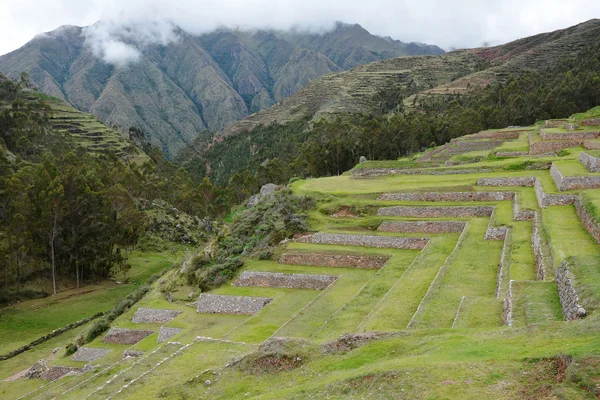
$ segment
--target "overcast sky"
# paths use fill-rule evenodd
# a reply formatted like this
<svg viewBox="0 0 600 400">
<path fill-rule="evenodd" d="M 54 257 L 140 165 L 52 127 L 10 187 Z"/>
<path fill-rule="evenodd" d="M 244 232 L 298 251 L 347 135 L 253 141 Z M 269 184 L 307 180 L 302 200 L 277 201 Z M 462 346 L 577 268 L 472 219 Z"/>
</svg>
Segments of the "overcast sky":
<svg viewBox="0 0 600 400">
<path fill-rule="evenodd" d="M 113 28 L 125 23 L 148 26 L 147 22 L 159 17 L 172 21 L 191 33 L 203 33 L 221 25 L 251 28 L 283 28 L 299 26 L 311 29 L 325 29 L 337 20 L 349 23 L 358 23 L 374 34 L 389 36 L 404 41 L 417 41 L 438 45 L 444 49 L 480 46 L 485 43 L 498 44 L 522 37 L 566 27 L 600 16 L 600 1 L 594 0 L 387 0 L 200 0 L 3 0 L 0 15 L 0 54 L 4 54 L 20 47 L 36 35 L 67 24 L 83 26 L 92 24 L 99 20 L 113 21 Z M 168 33 L 164 32 L 162 24 L 157 24 L 149 39 L 169 40 Z M 121 52 L 128 49 L 112 49 Z"/>
</svg>

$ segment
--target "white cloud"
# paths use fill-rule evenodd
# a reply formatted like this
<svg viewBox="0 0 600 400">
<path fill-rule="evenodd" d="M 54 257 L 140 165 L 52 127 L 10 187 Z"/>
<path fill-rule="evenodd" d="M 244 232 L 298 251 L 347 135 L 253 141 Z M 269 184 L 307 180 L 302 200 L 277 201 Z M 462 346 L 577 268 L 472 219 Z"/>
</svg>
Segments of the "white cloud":
<svg viewBox="0 0 600 400">
<path fill-rule="evenodd" d="M 321 30 L 331 26 L 335 20 L 361 24 L 372 33 L 391 37 L 404 41 L 418 41 L 438 45 L 445 48 L 478 46 L 485 42 L 497 44 L 538 33 L 567 27 L 600 16 L 600 3 L 596 0 L 465 0 L 446 1 L 436 0 L 293 0 L 24 0 L 4 2 L 0 19 L 0 54 L 16 49 L 37 34 L 65 24 L 84 26 L 102 20 L 108 25 L 109 36 L 97 36 L 109 43 L 99 49 L 105 57 L 130 58 L 139 47 L 151 42 L 165 43 L 174 39 L 171 25 L 167 21 L 171 21 L 191 33 L 204 33 L 222 25 L 233 27 L 282 29 L 297 26 L 313 30 Z M 122 25 L 131 27 L 131 34 L 115 38 L 111 27 Z M 120 42 L 126 46 L 116 46 L 110 41 Z"/>
</svg>

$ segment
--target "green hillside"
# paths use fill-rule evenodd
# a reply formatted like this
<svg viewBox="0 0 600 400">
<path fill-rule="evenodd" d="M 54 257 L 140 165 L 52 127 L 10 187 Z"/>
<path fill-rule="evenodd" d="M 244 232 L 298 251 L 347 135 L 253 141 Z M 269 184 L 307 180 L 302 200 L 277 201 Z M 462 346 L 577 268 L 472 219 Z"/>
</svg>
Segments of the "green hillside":
<svg viewBox="0 0 600 400">
<path fill-rule="evenodd" d="M 598 397 L 600 346 L 598 339 L 600 295 L 600 215 L 598 211 L 600 183 L 600 123 L 595 109 L 564 120 L 545 120 L 536 125 L 484 131 L 461 137 L 411 158 L 364 162 L 340 176 L 301 180 L 270 194 L 264 193 L 256 205 L 238 208 L 226 232 L 190 261 L 157 280 L 148 296 L 112 322 L 112 330 L 84 345 L 73 359 L 60 353 L 46 361 L 49 376 L 0 383 L 0 392 L 4 397 L 29 399 L 62 398 L 357 398 L 574 399 Z M 1 379 L 31 366 L 31 358 L 48 356 L 48 346 L 0 363 Z M 53 346 L 63 346 L 75 339 L 73 335 L 53 341 Z M 64 366 L 76 372 L 52 381 L 47 377 L 65 374 Z M 136 352 L 136 356 L 123 358 L 123 351 Z"/>
<path fill-rule="evenodd" d="M 93 114 L 106 124 L 125 131 L 132 125 L 145 132 L 153 145 L 159 146 L 166 156 L 172 158 L 197 138 L 204 139 L 252 113 L 269 107 L 297 91 L 315 78 L 369 62 L 404 55 L 444 53 L 438 46 L 407 44 L 373 36 L 358 25 L 339 24 L 325 36 L 262 30 L 248 31 L 221 29 L 198 37 L 176 28 L 177 40 L 164 45 L 135 43 L 141 54 L 140 59 L 125 66 L 110 65 L 93 54 L 85 38 L 88 31 L 98 27 L 64 26 L 35 38 L 21 48 L 0 57 L 0 72 L 16 80 L 22 72 L 28 72 L 32 82 L 40 91 L 64 100 L 81 110 Z"/>
</svg>

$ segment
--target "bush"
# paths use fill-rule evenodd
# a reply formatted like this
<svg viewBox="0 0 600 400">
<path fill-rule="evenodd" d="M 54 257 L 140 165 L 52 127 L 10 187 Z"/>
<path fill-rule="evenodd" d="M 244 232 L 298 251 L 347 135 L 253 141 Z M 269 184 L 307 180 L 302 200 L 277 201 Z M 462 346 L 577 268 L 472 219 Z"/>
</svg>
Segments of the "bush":
<svg viewBox="0 0 600 400">
<path fill-rule="evenodd" d="M 88 343 L 92 341 L 110 328 L 109 320 L 103 318 L 96 321 L 85 334 L 85 343 Z"/>
<path fill-rule="evenodd" d="M 67 357 L 73 354 L 78 350 L 78 346 L 76 344 L 72 343 L 68 343 L 66 346 L 65 357 Z"/>
<path fill-rule="evenodd" d="M 236 215 L 230 229 L 231 234 L 218 237 L 213 251 L 210 256 L 202 254 L 195 256 L 192 260 L 190 269 L 186 273 L 186 278 L 189 284 L 196 285 L 204 290 L 217 287 L 233 277 L 238 269 L 243 265 L 243 256 L 249 256 L 261 259 L 268 259 L 272 257 L 274 248 L 284 239 L 307 230 L 305 211 L 313 207 L 315 203 L 313 199 L 305 196 L 295 196 L 289 188 L 284 188 L 263 199 L 254 207 L 244 210 Z"/>
</svg>

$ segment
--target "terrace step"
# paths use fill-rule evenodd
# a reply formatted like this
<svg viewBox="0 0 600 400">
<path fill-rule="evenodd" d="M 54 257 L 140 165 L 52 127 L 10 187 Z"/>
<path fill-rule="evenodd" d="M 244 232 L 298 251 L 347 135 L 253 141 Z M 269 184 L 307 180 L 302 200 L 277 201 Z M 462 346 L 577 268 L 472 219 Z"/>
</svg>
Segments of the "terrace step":
<svg viewBox="0 0 600 400">
<path fill-rule="evenodd" d="M 555 282 L 551 281 L 512 281 L 512 326 L 517 327 L 563 320 L 562 312 L 558 290 Z"/>
<path fill-rule="evenodd" d="M 316 244 L 331 244 L 336 245 L 359 246 L 382 248 L 409 249 L 423 249 L 430 240 L 427 238 L 419 238 L 403 237 L 345 234 L 323 233 L 317 233 L 304 238 L 304 241 Z"/>
<path fill-rule="evenodd" d="M 304 289 L 323 290 L 330 286 L 338 278 L 337 276 L 298 274 L 292 274 L 254 271 L 244 271 L 233 285 L 238 286 L 265 287 L 295 289 Z"/>
<path fill-rule="evenodd" d="M 389 259 L 389 256 L 367 256 L 361 255 L 343 254 L 303 252 L 295 253 L 290 252 L 282 254 L 278 262 L 282 264 L 311 266 L 330 267 L 356 268 L 371 269 L 382 268 Z"/>
</svg>

